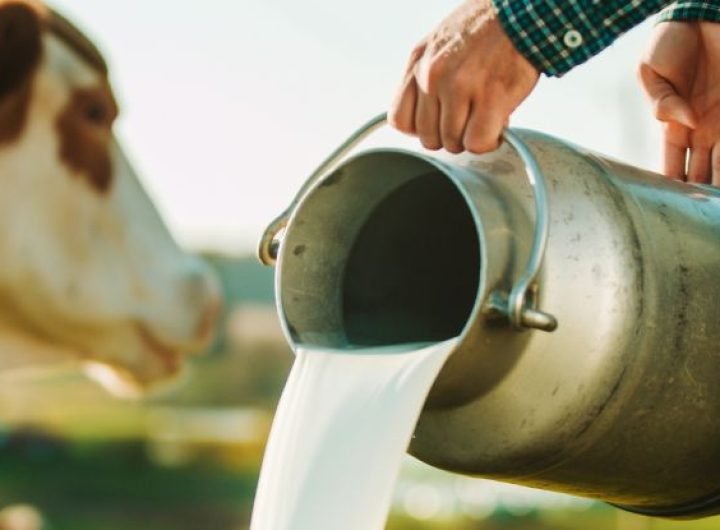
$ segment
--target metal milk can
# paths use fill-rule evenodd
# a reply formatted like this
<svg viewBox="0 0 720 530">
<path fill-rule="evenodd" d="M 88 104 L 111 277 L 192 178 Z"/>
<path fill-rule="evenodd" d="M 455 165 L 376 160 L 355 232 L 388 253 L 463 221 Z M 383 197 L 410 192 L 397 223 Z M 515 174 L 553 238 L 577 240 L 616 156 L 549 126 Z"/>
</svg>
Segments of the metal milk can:
<svg viewBox="0 0 720 530">
<path fill-rule="evenodd" d="M 720 188 L 681 183 L 608 159 L 558 139 L 526 130 L 506 131 L 504 144 L 493 154 L 438 157 L 421 150 L 378 149 L 362 152 L 338 163 L 357 142 L 384 121 L 382 115 L 361 129 L 318 168 L 289 209 L 268 227 L 260 246 L 260 259 L 269 264 L 277 260 L 276 287 L 278 308 L 288 340 L 295 345 L 335 347 L 433 341 L 462 337 L 430 392 L 409 452 L 431 465 L 452 471 L 600 499 L 638 513 L 669 517 L 698 517 L 720 512 Z"/>
</svg>

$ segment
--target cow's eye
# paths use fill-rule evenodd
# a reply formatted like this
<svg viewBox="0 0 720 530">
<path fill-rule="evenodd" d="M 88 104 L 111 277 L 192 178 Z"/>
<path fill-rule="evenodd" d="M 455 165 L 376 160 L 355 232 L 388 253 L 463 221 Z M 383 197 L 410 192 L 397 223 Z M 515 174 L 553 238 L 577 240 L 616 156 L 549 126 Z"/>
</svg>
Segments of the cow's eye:
<svg viewBox="0 0 720 530">
<path fill-rule="evenodd" d="M 108 125 L 110 120 L 110 114 L 105 104 L 101 102 L 98 101 L 90 103 L 85 107 L 84 114 L 86 120 L 95 125 Z"/>
</svg>

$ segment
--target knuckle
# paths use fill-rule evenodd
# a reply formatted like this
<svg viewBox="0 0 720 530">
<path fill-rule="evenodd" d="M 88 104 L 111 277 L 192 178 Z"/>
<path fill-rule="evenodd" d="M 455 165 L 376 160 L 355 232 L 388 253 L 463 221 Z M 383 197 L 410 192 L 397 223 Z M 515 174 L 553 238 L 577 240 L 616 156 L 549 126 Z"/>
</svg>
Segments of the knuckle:
<svg viewBox="0 0 720 530">
<path fill-rule="evenodd" d="M 671 108 L 671 103 L 667 97 L 662 97 L 653 101 L 653 114 L 655 118 L 659 121 L 667 122 L 669 120 Z"/>
<path fill-rule="evenodd" d="M 388 121 L 389 125 L 398 130 L 404 133 L 408 133 L 409 134 L 413 132 L 413 127 L 409 120 L 403 118 L 398 109 L 394 108 L 388 112 Z"/>
<path fill-rule="evenodd" d="M 390 121 L 390 125 L 400 132 L 407 134 L 412 134 L 415 132 L 413 127 L 408 123 L 404 121 L 399 121 Z"/>
<path fill-rule="evenodd" d="M 512 87 L 500 82 L 486 82 L 483 92 L 486 100 L 496 106 L 499 102 L 507 100 L 514 96 Z"/>
<path fill-rule="evenodd" d="M 431 94 L 437 94 L 439 86 L 444 83 L 447 72 L 447 66 L 445 61 L 440 58 L 435 58 L 426 66 L 424 73 L 424 83 L 428 93 Z"/>
<path fill-rule="evenodd" d="M 653 106 L 653 117 L 659 121 L 663 121 L 664 113 L 659 102 L 656 102 Z"/>
<path fill-rule="evenodd" d="M 426 47 L 426 42 L 421 42 L 415 46 L 412 50 L 410 54 L 410 62 L 416 62 L 424 54 Z"/>
<path fill-rule="evenodd" d="M 397 129 L 401 128 L 400 127 L 400 123 L 399 123 L 396 110 L 391 108 L 388 112 L 387 119 L 389 125 Z"/>
<path fill-rule="evenodd" d="M 468 94 L 472 92 L 474 87 L 477 83 L 476 78 L 464 69 L 459 69 L 455 74 L 453 78 L 453 88 L 456 93 L 464 94 Z"/>
</svg>

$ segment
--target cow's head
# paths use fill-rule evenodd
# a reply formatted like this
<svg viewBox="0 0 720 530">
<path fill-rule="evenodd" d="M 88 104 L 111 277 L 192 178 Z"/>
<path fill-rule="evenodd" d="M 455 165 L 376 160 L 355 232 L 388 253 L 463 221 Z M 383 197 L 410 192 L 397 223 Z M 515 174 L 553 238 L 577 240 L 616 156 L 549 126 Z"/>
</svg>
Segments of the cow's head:
<svg viewBox="0 0 720 530">
<path fill-rule="evenodd" d="M 0 0 L 0 334 L 18 332 L 31 339 L 39 352 L 45 345 L 85 362 L 95 374 L 118 376 L 144 385 L 178 372 L 182 354 L 200 349 L 209 338 L 218 304 L 218 295 L 205 264 L 178 249 L 114 139 L 112 129 L 118 110 L 108 81 L 106 64 L 96 49 L 74 26 L 32 0 L 15 1 Z M 0 350 L 0 369 L 4 356 L 18 353 Z M 113 367 L 110 372 L 97 367 Z"/>
</svg>

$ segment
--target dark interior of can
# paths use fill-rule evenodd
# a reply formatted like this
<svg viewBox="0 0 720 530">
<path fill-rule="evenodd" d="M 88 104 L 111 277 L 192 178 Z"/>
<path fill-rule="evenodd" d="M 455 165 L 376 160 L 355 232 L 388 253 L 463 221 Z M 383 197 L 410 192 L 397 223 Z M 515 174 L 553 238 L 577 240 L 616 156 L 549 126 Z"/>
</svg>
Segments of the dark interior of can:
<svg viewBox="0 0 720 530">
<path fill-rule="evenodd" d="M 374 345 L 445 340 L 460 335 L 469 318 L 474 306 L 479 283 L 481 259 L 477 230 L 469 208 L 460 192 L 446 176 L 437 171 L 409 180 L 382 199 L 370 213 L 352 244 L 343 272 L 341 301 L 344 326 L 348 342 L 358 345 Z"/>
</svg>

